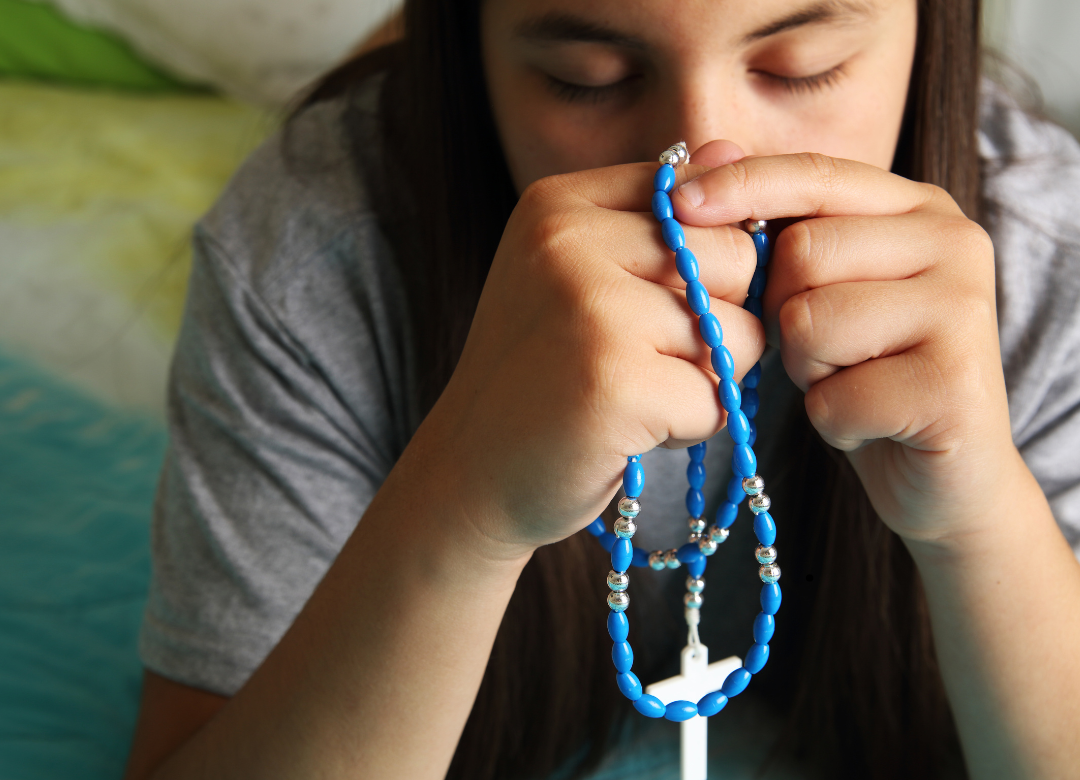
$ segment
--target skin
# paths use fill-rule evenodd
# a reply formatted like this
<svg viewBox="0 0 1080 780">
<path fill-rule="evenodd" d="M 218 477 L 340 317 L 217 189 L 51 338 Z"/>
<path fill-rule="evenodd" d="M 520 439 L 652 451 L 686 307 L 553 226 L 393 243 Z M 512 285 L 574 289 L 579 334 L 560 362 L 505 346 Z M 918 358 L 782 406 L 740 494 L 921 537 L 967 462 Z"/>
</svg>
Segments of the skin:
<svg viewBox="0 0 1080 780">
<path fill-rule="evenodd" d="M 741 376 L 761 354 L 768 334 L 792 379 L 805 391 L 809 418 L 827 441 L 847 452 L 883 521 L 903 538 L 919 567 L 931 611 L 939 660 L 972 778 L 1057 778 L 1079 765 L 1080 672 L 1072 660 L 1080 639 L 1080 568 L 1011 439 L 996 327 L 993 246 L 944 191 L 889 175 L 914 48 L 915 0 L 879 0 L 824 19 L 776 31 L 777 23 L 808 6 L 796 0 L 592 0 L 488 0 L 482 18 L 483 55 L 497 128 L 521 199 L 503 235 L 456 373 L 296 622 L 248 683 L 230 701 L 149 674 L 127 778 L 305 777 L 440 778 L 446 771 L 480 681 L 505 605 L 532 550 L 581 530 L 616 494 L 626 455 L 703 440 L 724 427 L 706 348 L 696 333 L 674 265 L 646 209 L 656 153 L 681 137 L 694 153 L 672 198 Z M 779 221 L 762 325 L 740 308 L 754 267 L 752 243 L 737 224 L 749 218 Z M 403 519 L 416 527 L 442 529 L 400 544 Z M 570 13 L 593 29 L 588 40 L 564 22 Z"/>
</svg>

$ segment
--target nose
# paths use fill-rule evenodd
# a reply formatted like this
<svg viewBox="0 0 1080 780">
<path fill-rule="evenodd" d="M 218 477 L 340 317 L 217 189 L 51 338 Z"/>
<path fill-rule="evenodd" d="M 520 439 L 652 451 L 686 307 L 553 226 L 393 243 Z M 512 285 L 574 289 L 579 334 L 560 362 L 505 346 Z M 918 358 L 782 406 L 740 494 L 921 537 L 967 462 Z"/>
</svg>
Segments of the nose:
<svg viewBox="0 0 1080 780">
<path fill-rule="evenodd" d="M 722 162 L 705 162 L 704 158 L 699 159 L 702 164 L 722 165 L 745 156 L 748 139 L 743 137 L 744 131 L 740 108 L 733 85 L 733 79 L 727 78 L 715 68 L 703 69 L 696 72 L 679 74 L 678 78 L 672 78 L 662 100 L 658 101 L 657 109 L 670 119 L 662 124 L 667 135 L 660 142 L 659 148 L 664 148 L 675 140 L 684 140 L 693 158 L 700 151 L 708 154 L 709 159 L 722 159 Z M 730 146 L 721 147 L 711 143 L 720 140 L 730 141 Z"/>
</svg>

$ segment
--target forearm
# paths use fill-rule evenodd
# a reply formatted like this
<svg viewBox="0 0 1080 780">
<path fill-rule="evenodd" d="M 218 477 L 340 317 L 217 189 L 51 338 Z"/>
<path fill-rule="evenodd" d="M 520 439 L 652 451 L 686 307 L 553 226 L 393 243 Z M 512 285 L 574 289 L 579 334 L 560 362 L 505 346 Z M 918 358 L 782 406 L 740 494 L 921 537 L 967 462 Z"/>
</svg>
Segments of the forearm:
<svg viewBox="0 0 1080 780">
<path fill-rule="evenodd" d="M 1021 462 L 1014 471 L 1015 481 L 1001 490 L 1000 515 L 986 524 L 989 530 L 979 536 L 952 541 L 948 546 L 908 544 L 922 576 L 930 611 L 937 653 L 971 777 L 977 780 L 993 778 L 1060 778 L 1074 775 L 1080 765 L 1080 743 L 1076 739 L 1080 714 L 1080 566 L 1058 528 L 1038 484 Z"/>
<path fill-rule="evenodd" d="M 324 579 L 286 635 L 241 691 L 188 743 L 159 768 L 154 780 L 181 778 L 443 778 L 478 689 L 501 618 L 528 554 L 494 555 L 489 541 L 474 534 L 472 523 L 456 515 L 443 476 L 433 472 L 419 442 L 402 457 Z"/>
</svg>

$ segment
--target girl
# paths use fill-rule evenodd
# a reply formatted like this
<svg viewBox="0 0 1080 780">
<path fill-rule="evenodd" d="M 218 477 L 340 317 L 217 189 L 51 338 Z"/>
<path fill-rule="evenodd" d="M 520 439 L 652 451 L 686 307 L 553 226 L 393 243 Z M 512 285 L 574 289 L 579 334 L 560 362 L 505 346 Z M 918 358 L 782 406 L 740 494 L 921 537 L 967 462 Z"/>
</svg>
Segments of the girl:
<svg viewBox="0 0 1080 780">
<path fill-rule="evenodd" d="M 780 526 L 785 592 L 770 663 L 716 721 L 762 740 L 787 776 L 1062 778 L 1078 771 L 1080 710 L 1080 568 L 1069 544 L 1080 528 L 1080 385 L 1074 369 L 1080 336 L 1073 310 L 1080 253 L 1072 201 L 1080 192 L 1080 153 L 1066 133 L 1024 115 L 996 88 L 979 82 L 977 0 L 591 0 L 417 0 L 406 4 L 404 40 L 340 69 L 315 91 L 279 138 L 255 154 L 196 232 L 196 261 L 170 388 L 172 442 L 156 507 L 153 584 L 140 646 L 148 674 L 128 778 L 517 778 L 591 767 L 604 758 L 620 773 L 617 722 L 632 709 L 616 690 L 604 629 L 606 555 L 583 530 L 601 513 L 610 522 L 626 457 L 643 452 L 647 481 L 636 544 L 666 549 L 684 536 L 685 447 L 712 438 L 726 424 L 712 367 L 648 203 L 658 152 L 683 138 L 693 154 L 671 194 L 740 377 L 763 355 L 758 451 Z M 752 535 L 742 519 L 711 566 L 701 631 L 715 658 L 745 652 L 757 607 Z M 643 681 L 669 674 L 680 644 L 682 572 L 635 575 L 629 619 Z M 761 323 L 743 307 L 756 262 L 745 220 L 767 220 L 775 248 Z M 731 447 L 725 436 L 708 442 L 709 513 L 722 502 Z"/>
</svg>

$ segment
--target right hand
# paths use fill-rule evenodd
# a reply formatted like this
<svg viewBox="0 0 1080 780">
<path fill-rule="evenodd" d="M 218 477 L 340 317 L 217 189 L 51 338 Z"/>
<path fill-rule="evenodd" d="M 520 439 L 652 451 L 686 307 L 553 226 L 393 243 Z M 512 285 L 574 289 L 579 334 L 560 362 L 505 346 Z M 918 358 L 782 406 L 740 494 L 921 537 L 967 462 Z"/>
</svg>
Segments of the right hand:
<svg viewBox="0 0 1080 780">
<path fill-rule="evenodd" d="M 428 450 L 451 475 L 444 486 L 460 512 L 488 538 L 506 544 L 507 554 L 524 553 L 569 536 L 596 518 L 618 490 L 627 457 L 660 446 L 682 448 L 715 435 L 727 421 L 716 392 L 717 380 L 675 267 L 674 256 L 663 243 L 649 205 L 656 165 L 641 163 L 542 178 L 526 188 L 510 218 L 494 257 L 459 364 L 420 432 L 441 440 Z M 700 279 L 712 296 L 710 309 L 720 320 L 740 378 L 760 356 L 766 343 L 758 318 L 741 308 L 755 267 L 755 251 L 749 235 L 736 226 L 685 228 L 688 246 L 700 261 Z M 677 185 L 705 169 L 689 164 L 678 171 Z"/>
</svg>

